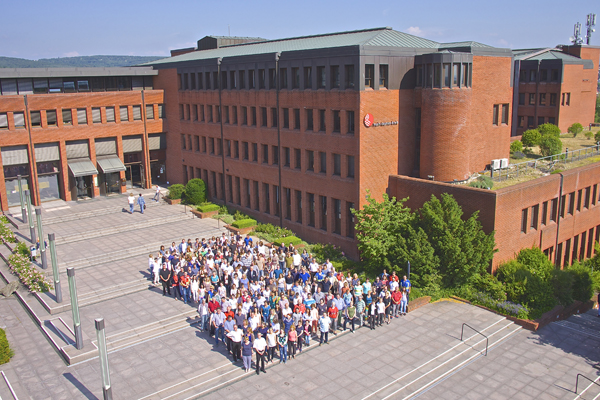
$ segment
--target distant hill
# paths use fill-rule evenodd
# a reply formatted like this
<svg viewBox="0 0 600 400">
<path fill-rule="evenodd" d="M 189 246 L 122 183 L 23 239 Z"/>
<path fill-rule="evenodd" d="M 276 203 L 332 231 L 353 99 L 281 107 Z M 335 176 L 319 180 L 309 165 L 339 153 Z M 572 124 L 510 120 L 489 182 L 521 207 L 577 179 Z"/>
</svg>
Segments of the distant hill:
<svg viewBox="0 0 600 400">
<path fill-rule="evenodd" d="M 72 67 L 116 67 L 133 66 L 163 58 L 168 56 L 161 57 L 151 56 L 124 56 L 102 55 L 96 56 L 85 56 L 71 57 L 53 58 L 34 60 L 29 60 L 21 58 L 4 57 L 0 56 L 0 68 L 49 68 Z"/>
</svg>

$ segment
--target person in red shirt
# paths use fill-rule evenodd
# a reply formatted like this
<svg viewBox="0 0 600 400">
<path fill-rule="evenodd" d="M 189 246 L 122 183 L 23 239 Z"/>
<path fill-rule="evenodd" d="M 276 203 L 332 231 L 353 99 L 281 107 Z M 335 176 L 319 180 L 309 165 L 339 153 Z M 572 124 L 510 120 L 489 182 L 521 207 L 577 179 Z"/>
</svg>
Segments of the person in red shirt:
<svg viewBox="0 0 600 400">
<path fill-rule="evenodd" d="M 301 314 L 302 314 L 306 311 L 306 307 L 305 307 L 304 303 L 298 303 L 298 304 L 294 306 L 294 313 Z"/>
<path fill-rule="evenodd" d="M 399 289 L 395 289 L 391 295 L 392 299 L 392 311 L 391 318 L 399 318 L 398 314 L 400 306 L 400 303 L 402 299 L 402 294 Z"/>
<path fill-rule="evenodd" d="M 211 313 L 213 313 L 217 310 L 216 309 L 220 307 L 219 303 L 215 300 L 212 298 L 210 298 L 208 303 L 208 307 Z"/>
<path fill-rule="evenodd" d="M 231 316 L 232 318 L 233 319 L 235 315 L 233 311 L 232 312 L 230 305 L 229 307 L 228 305 L 227 310 L 224 314 L 225 314 L 225 318 L 227 319 L 227 317 Z"/>
<path fill-rule="evenodd" d="M 332 302 L 331 305 L 328 310 L 328 315 L 332 322 L 331 327 L 331 329 L 334 335 L 337 335 L 336 331 L 337 329 L 337 319 L 339 311 L 334 302 Z"/>
</svg>

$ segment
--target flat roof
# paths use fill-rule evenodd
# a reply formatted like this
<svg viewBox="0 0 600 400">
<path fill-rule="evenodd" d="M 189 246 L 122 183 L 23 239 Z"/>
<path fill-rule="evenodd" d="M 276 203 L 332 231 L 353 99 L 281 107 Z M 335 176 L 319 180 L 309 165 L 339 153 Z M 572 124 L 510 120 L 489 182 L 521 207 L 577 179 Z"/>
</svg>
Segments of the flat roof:
<svg viewBox="0 0 600 400">
<path fill-rule="evenodd" d="M 0 78 L 33 78 L 64 77 L 83 77 L 106 76 L 149 76 L 156 75 L 159 73 L 151 67 L 145 66 L 143 67 L 74 67 L 52 68 L 0 68 Z"/>
</svg>

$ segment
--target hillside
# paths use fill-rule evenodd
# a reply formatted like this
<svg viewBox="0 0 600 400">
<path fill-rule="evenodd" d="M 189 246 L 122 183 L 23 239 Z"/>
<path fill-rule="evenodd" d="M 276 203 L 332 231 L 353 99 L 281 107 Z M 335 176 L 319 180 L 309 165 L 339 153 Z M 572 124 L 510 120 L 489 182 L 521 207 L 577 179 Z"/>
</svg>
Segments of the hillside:
<svg viewBox="0 0 600 400">
<path fill-rule="evenodd" d="M 69 67 L 109 67 L 132 66 L 159 59 L 165 57 L 147 56 L 125 56 L 103 55 L 96 56 L 83 56 L 73 57 L 53 58 L 34 60 L 29 60 L 20 58 L 4 57 L 0 56 L 0 68 L 46 68 Z"/>
</svg>

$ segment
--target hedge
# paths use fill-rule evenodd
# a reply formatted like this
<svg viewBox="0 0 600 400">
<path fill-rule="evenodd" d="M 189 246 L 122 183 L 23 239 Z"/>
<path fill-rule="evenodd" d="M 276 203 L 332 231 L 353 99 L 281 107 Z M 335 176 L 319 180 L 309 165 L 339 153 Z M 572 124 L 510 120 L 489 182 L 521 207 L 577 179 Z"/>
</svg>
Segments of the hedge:
<svg viewBox="0 0 600 400">
<path fill-rule="evenodd" d="M 203 180 L 198 178 L 189 180 L 186 185 L 182 195 L 182 199 L 188 204 L 194 205 L 198 205 L 206 202 L 206 186 Z"/>
<path fill-rule="evenodd" d="M 243 228 L 255 226 L 257 223 L 257 221 L 253 219 L 245 219 L 241 220 L 233 221 L 232 226 L 239 229 L 241 229 Z"/>
<path fill-rule="evenodd" d="M 14 356 L 14 352 L 10 347 L 4 329 L 0 329 L 0 364 L 4 364 L 9 362 L 10 358 Z"/>
<path fill-rule="evenodd" d="M 169 187 L 169 192 L 167 197 L 172 200 L 181 199 L 183 193 L 185 188 L 184 185 L 180 184 L 174 184 Z"/>
<path fill-rule="evenodd" d="M 302 239 L 299 238 L 295 236 L 287 236 L 289 237 L 285 237 L 277 239 L 272 243 L 276 246 L 280 246 L 282 242 L 286 245 L 292 244 L 293 245 L 297 245 L 302 243 Z"/>
<path fill-rule="evenodd" d="M 216 204 L 214 204 L 210 203 L 212 204 L 207 204 L 201 205 L 197 207 L 197 210 L 204 213 L 214 211 L 218 211 L 220 208 L 220 206 Z"/>
</svg>

